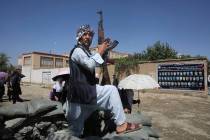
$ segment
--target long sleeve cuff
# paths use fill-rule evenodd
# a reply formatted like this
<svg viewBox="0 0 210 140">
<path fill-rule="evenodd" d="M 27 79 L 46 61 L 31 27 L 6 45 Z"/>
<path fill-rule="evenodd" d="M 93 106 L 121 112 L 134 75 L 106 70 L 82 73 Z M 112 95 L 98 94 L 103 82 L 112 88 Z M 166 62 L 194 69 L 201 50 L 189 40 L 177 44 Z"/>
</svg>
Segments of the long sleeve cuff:
<svg viewBox="0 0 210 140">
<path fill-rule="evenodd" d="M 92 56 L 90 57 L 99 64 L 102 64 L 104 61 L 99 53 L 96 53 Z"/>
</svg>

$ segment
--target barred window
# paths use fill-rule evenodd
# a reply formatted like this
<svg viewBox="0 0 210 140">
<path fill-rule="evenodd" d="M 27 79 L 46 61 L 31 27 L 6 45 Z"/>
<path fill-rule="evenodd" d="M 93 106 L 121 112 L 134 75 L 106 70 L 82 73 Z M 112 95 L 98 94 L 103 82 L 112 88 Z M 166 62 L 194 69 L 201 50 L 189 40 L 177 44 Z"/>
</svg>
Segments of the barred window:
<svg viewBox="0 0 210 140">
<path fill-rule="evenodd" d="M 47 57 L 41 56 L 40 62 L 41 60 L 40 65 L 42 67 L 53 67 L 53 58 L 51 57 Z"/>
<path fill-rule="evenodd" d="M 55 67 L 58 68 L 59 68 L 63 67 L 63 59 L 61 58 L 56 58 L 55 61 Z"/>
<path fill-rule="evenodd" d="M 69 60 L 66 60 L 66 66 L 69 66 Z"/>
<path fill-rule="evenodd" d="M 25 58 L 24 56 L 24 61 L 23 65 L 31 65 L 31 56 L 26 56 Z"/>
</svg>

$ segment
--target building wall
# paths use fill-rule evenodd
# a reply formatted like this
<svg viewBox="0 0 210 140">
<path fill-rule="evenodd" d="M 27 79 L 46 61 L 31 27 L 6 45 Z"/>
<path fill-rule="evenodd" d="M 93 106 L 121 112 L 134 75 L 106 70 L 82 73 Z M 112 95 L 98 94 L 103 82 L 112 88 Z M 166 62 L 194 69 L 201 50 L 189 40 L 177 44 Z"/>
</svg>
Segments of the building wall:
<svg viewBox="0 0 210 140">
<path fill-rule="evenodd" d="M 18 66 L 22 66 L 23 65 L 22 60 L 22 56 L 19 56 L 18 59 L 18 63 L 17 61 Z"/>
<path fill-rule="evenodd" d="M 52 84 L 55 82 L 51 79 L 55 76 L 61 71 L 68 69 L 68 67 L 61 68 L 45 69 L 34 69 L 29 66 L 23 66 L 22 69 L 22 74 L 23 74 L 27 77 L 22 78 L 22 82 L 26 82 L 40 84 Z"/>
<path fill-rule="evenodd" d="M 22 72 L 26 77 L 25 76 L 22 80 L 23 82 L 40 83 L 40 84 L 43 83 L 48 84 L 46 83 L 50 83 L 54 82 L 50 79 L 56 74 L 58 73 L 61 68 L 56 68 L 55 61 L 58 57 L 58 59 L 63 59 L 63 66 L 61 67 L 68 67 L 69 63 L 69 60 L 68 55 L 61 55 L 51 54 L 40 52 L 31 52 L 33 53 L 28 53 L 22 54 L 22 58 L 21 56 L 19 60 L 18 58 L 18 63 L 22 65 Z M 45 57 L 52 58 L 53 60 L 53 66 L 42 66 L 41 63 L 41 57 Z M 125 57 L 129 55 L 126 54 L 120 53 L 115 52 L 111 52 L 113 58 Z M 114 72 L 114 67 L 113 65 L 111 66 L 107 66 L 110 67 L 109 70 L 111 74 L 110 80 L 113 80 L 111 79 Z M 24 64 L 25 58 L 29 58 L 30 57 L 31 59 L 31 63 Z M 49 79 L 46 79 L 47 78 Z"/>
<path fill-rule="evenodd" d="M 149 75 L 155 79 L 157 82 L 158 80 L 158 67 L 159 65 L 168 64 L 204 64 L 204 81 L 205 87 L 204 91 L 185 90 L 169 89 L 161 89 L 157 91 L 163 92 L 178 93 L 189 94 L 196 93 L 192 95 L 204 96 L 208 94 L 207 69 L 208 66 L 207 59 L 193 59 L 179 60 L 175 59 L 177 60 L 166 60 L 158 61 L 142 62 L 138 65 L 137 69 L 132 69 L 128 68 L 131 72 L 131 74 L 145 74 Z M 52 54 L 47 55 L 47 54 L 36 54 L 31 53 L 33 54 L 22 55 L 22 61 L 24 57 L 31 56 L 31 65 L 23 65 L 22 70 L 22 72 L 26 77 L 21 80 L 24 82 L 41 83 L 50 84 L 54 82 L 50 79 L 54 76 L 63 68 L 55 68 L 55 64 L 54 63 L 54 67 L 48 68 L 46 68 L 40 67 L 40 57 L 43 56 L 53 58 L 55 61 L 55 58 L 63 58 L 63 66 L 65 67 L 67 66 L 66 62 L 68 59 L 68 57 L 64 57 L 57 55 L 53 56 Z M 115 66 L 113 65 L 108 65 L 108 69 L 111 82 L 112 82 L 112 75 L 114 74 L 115 70 Z M 126 74 L 124 74 L 120 77 L 119 81 L 120 80 L 126 77 Z M 115 56 L 117 57 L 118 55 L 117 53 Z"/>
<path fill-rule="evenodd" d="M 110 59 L 122 58 L 127 57 L 130 55 L 127 53 L 123 53 L 115 51 L 111 51 L 113 50 L 109 51 L 109 54 L 108 55 Z M 89 49 L 92 51 L 96 51 L 97 53 L 98 49 L 99 48 L 95 48 L 93 47 Z"/>
<path fill-rule="evenodd" d="M 22 80 L 22 82 L 32 82 L 31 78 L 32 76 L 32 67 L 30 66 L 22 66 L 22 74 L 26 76 L 20 80 Z"/>
<path fill-rule="evenodd" d="M 23 54 L 21 58 L 20 58 L 18 62 L 20 62 L 18 63 L 24 66 L 29 65 L 33 68 L 31 69 L 39 69 L 44 68 L 42 69 L 55 68 L 64 67 L 68 67 L 68 57 L 64 55 L 58 55 L 43 53 L 38 53 L 37 52 L 33 53 Z M 52 59 L 53 63 L 51 66 L 44 66 L 41 64 L 42 60 L 42 57 L 46 57 Z M 29 57 L 31 58 L 31 63 L 29 64 L 28 62 L 26 65 L 25 61 L 26 62 L 25 60 Z M 61 63 L 58 63 L 63 65 L 56 65 L 57 60 L 61 59 Z"/>
<path fill-rule="evenodd" d="M 128 54 L 126 53 L 121 53 L 113 51 L 110 51 L 109 54 L 109 58 L 115 59 L 116 58 L 121 58 L 128 57 Z"/>
<path fill-rule="evenodd" d="M 155 63 L 145 63 L 143 64 L 139 64 L 139 72 L 140 74 L 144 74 L 149 75 L 156 80 L 157 80 L 157 75 L 156 77 L 157 69 L 157 64 Z"/>
<path fill-rule="evenodd" d="M 149 75 L 158 82 L 158 67 L 159 65 L 168 64 L 204 64 L 204 82 L 205 88 L 204 90 L 200 90 L 176 89 L 168 89 L 150 90 L 146 90 L 149 91 L 154 91 L 152 92 L 166 93 L 181 94 L 188 95 L 206 97 L 208 93 L 208 86 L 207 77 L 208 79 L 207 72 L 207 59 L 188 59 L 184 60 L 169 60 L 144 62 L 140 62 L 140 63 L 137 68 L 134 69 L 128 68 L 130 72 L 130 74 L 144 74 Z M 109 66 L 109 75 L 111 78 L 114 72 L 114 67 L 110 65 Z M 126 77 L 126 73 L 121 73 L 119 80 L 120 80 Z"/>
<path fill-rule="evenodd" d="M 191 90 L 167 89 L 160 89 L 158 92 L 157 90 L 154 92 L 168 93 L 172 93 L 176 94 L 178 93 L 190 95 L 197 96 L 203 96 L 205 97 L 208 93 L 207 71 L 208 63 L 207 65 L 207 60 L 203 59 L 204 60 L 198 59 L 194 59 L 190 60 L 174 60 L 155 62 L 151 62 L 140 64 L 139 65 L 139 74 L 147 74 L 154 78 L 158 83 L 158 65 L 167 64 L 204 64 L 204 81 L 205 89 L 203 90 Z"/>
<path fill-rule="evenodd" d="M 35 69 L 39 69 L 40 67 L 40 55 L 34 54 L 32 54 L 32 68 Z"/>
</svg>

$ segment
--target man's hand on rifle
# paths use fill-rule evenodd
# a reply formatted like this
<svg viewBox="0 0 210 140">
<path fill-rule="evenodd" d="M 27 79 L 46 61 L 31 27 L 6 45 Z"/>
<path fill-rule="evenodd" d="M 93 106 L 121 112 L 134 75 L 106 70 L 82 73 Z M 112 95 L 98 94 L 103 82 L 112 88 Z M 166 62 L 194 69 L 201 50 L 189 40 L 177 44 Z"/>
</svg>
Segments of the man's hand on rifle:
<svg viewBox="0 0 210 140">
<path fill-rule="evenodd" d="M 106 40 L 100 45 L 98 45 L 98 53 L 102 56 L 107 48 L 109 47 L 110 43 L 110 41 Z"/>
</svg>

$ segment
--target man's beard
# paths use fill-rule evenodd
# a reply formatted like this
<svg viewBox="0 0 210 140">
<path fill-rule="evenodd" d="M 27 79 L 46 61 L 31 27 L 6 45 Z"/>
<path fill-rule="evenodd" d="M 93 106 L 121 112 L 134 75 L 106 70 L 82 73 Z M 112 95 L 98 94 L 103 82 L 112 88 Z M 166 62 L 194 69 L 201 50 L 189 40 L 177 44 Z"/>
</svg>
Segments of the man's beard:
<svg viewBox="0 0 210 140">
<path fill-rule="evenodd" d="M 89 47 L 91 45 L 92 41 L 93 40 L 86 40 L 82 42 L 82 45 L 86 46 L 84 47 Z"/>
</svg>

